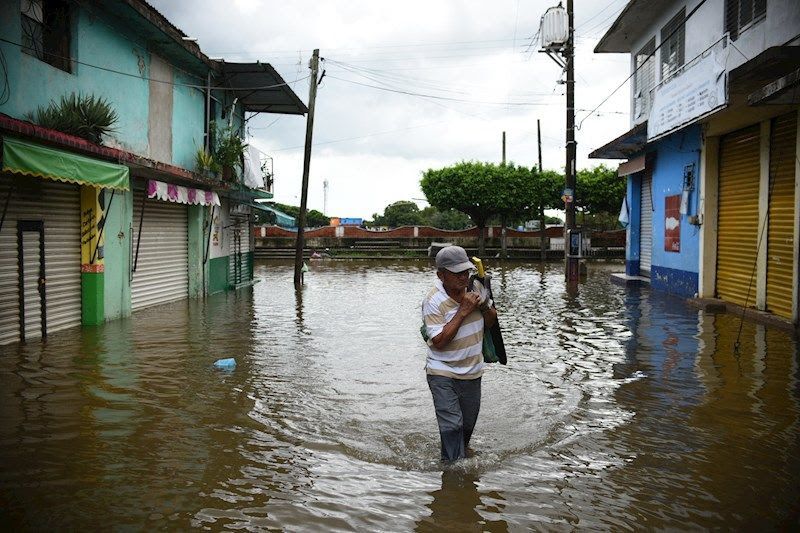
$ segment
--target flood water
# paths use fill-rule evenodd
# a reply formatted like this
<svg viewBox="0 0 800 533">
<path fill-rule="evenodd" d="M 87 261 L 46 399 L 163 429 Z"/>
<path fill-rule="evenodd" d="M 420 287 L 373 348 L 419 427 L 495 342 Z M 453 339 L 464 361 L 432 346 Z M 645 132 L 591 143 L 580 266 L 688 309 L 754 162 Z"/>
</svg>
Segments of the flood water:
<svg viewBox="0 0 800 533">
<path fill-rule="evenodd" d="M 104 326 L 56 333 L 45 342 L 0 347 L 0 520 L 6 529 L 188 529 L 418 531 L 440 530 L 471 531 L 682 529 L 797 529 L 800 512 L 800 385 L 798 345 L 787 333 L 744 322 L 738 357 L 732 349 L 741 323 L 736 316 L 700 313 L 677 298 L 611 284 L 608 278 L 621 265 L 589 264 L 589 277 L 575 297 L 565 295 L 561 266 L 513 263 L 490 269 L 509 358 L 509 366 L 490 365 L 483 379 L 483 403 L 472 445 L 480 453 L 448 470 L 440 466 L 438 433 L 423 368 L 425 348 L 419 333 L 421 300 L 435 273 L 423 262 L 326 261 L 312 263 L 302 292 L 294 293 L 291 264 L 257 262 L 255 288 L 155 308 Z M 232 372 L 213 369 L 214 360 L 233 356 L 239 365 Z"/>
</svg>

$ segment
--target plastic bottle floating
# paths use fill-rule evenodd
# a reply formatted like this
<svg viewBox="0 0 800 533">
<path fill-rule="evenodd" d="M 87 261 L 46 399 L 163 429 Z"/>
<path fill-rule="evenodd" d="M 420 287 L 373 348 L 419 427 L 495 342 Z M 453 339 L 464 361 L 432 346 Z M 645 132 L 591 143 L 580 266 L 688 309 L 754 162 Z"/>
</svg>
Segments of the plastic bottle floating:
<svg viewBox="0 0 800 533">
<path fill-rule="evenodd" d="M 236 366 L 236 362 L 234 358 L 227 358 L 223 359 L 220 359 L 214 362 L 213 366 L 218 369 L 229 370 L 233 370 Z"/>
</svg>

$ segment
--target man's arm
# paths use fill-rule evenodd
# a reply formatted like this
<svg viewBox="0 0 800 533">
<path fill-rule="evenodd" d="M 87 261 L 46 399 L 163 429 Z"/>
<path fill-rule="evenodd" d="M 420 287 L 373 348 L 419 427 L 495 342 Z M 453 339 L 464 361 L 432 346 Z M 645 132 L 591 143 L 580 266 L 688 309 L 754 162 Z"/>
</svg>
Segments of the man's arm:
<svg viewBox="0 0 800 533">
<path fill-rule="evenodd" d="M 477 294 L 468 291 L 464 296 L 455 315 L 444 327 L 440 333 L 431 339 L 431 342 L 435 348 L 440 350 L 446 347 L 456 335 L 464 320 L 468 315 L 478 307 L 480 298 Z"/>
</svg>

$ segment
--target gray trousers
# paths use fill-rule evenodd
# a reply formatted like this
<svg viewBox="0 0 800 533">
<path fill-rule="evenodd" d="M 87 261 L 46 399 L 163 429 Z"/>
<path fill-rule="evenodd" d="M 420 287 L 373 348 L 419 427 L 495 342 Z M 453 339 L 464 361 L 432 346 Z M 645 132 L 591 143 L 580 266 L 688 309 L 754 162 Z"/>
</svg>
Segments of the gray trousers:
<svg viewBox="0 0 800 533">
<path fill-rule="evenodd" d="M 479 414 L 481 398 L 481 378 L 469 380 L 462 380 L 441 376 L 427 375 L 427 380 L 431 391 L 441 438 L 441 457 L 443 461 L 450 462 L 466 457 L 466 450 L 473 432 Z"/>
</svg>

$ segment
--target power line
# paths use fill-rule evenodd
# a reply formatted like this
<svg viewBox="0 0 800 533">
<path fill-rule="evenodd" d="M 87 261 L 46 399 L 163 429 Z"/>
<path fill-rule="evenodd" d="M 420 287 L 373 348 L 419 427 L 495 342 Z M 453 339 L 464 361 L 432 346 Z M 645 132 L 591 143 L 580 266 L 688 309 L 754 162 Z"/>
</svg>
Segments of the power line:
<svg viewBox="0 0 800 533">
<path fill-rule="evenodd" d="M 413 96 L 466 103 L 488 105 L 492 105 L 535 106 L 551 105 L 541 102 L 496 102 L 482 101 L 454 98 L 441 96 L 418 93 L 396 89 L 392 89 L 363 83 L 331 75 L 327 76 L 332 79 L 336 79 L 340 81 L 384 91 Z"/>
<path fill-rule="evenodd" d="M 185 84 L 172 81 L 161 80 L 140 75 L 121 71 L 80 61 L 68 56 L 61 56 L 57 54 L 47 53 L 48 56 L 69 61 L 73 63 L 100 70 L 137 79 L 181 87 L 193 88 L 203 91 L 210 88 L 205 85 Z M 310 76 L 305 77 L 288 82 L 266 86 L 250 87 L 219 87 L 221 86 L 210 87 L 211 90 L 222 91 L 251 91 L 271 89 L 289 85 L 309 78 Z M 0 37 L 0 42 L 4 42 L 22 48 L 28 48 L 23 45 Z"/>
</svg>

